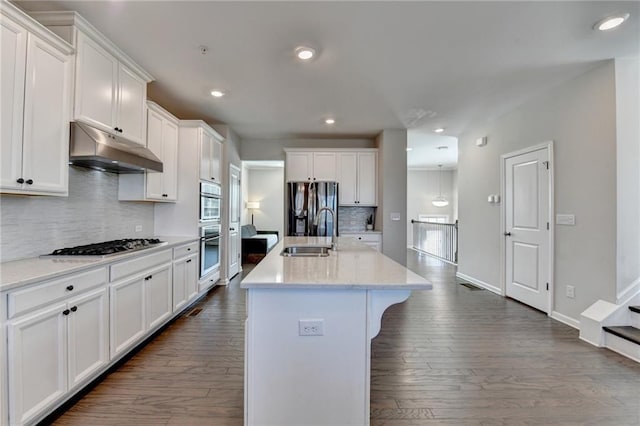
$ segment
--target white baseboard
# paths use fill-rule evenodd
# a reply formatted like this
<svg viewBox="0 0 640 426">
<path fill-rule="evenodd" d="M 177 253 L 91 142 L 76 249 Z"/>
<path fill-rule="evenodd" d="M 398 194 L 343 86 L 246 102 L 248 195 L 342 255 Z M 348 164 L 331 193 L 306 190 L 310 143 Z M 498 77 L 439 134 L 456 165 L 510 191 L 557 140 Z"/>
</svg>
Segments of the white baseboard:
<svg viewBox="0 0 640 426">
<path fill-rule="evenodd" d="M 556 311 L 552 311 L 550 317 L 556 320 L 574 328 L 579 330 L 580 328 L 580 321 L 573 318 L 560 313 Z"/>
<path fill-rule="evenodd" d="M 640 277 L 637 279 L 617 295 L 617 299 L 616 304 L 624 304 L 630 299 L 636 295 L 640 293 Z"/>
<path fill-rule="evenodd" d="M 455 276 L 463 280 L 469 281 L 469 282 L 492 292 L 499 295 L 503 296 L 502 290 L 500 288 L 472 277 L 462 273 L 457 272 Z"/>
</svg>

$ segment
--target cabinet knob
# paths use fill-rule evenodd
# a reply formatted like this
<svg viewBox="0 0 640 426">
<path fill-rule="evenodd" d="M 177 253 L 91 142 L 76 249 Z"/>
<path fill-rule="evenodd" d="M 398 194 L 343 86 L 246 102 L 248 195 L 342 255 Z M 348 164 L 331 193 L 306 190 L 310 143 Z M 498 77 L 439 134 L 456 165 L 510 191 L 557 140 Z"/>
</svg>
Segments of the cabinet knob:
<svg viewBox="0 0 640 426">
<path fill-rule="evenodd" d="M 22 178 L 18 178 L 16 182 L 20 184 L 22 184 L 26 181 Z"/>
<path fill-rule="evenodd" d="M 309 180 L 311 180 L 310 176 L 308 179 Z"/>
<path fill-rule="evenodd" d="M 215 180 L 215 177 L 210 178 L 213 180 Z"/>
<path fill-rule="evenodd" d="M 69 309 L 66 309 L 61 313 L 66 316 L 69 315 L 70 311 Z"/>
<path fill-rule="evenodd" d="M 504 232 L 504 236 L 511 236 L 512 235 L 511 232 Z"/>
<path fill-rule="evenodd" d="M 33 180 L 31 179 L 29 179 L 25 181 L 25 183 L 30 185 L 33 184 Z"/>
<path fill-rule="evenodd" d="M 150 275 L 144 278 L 145 281 L 148 280 L 152 279 L 152 275 Z"/>
<path fill-rule="evenodd" d="M 191 251 L 191 248 L 187 248 L 187 251 Z"/>
<path fill-rule="evenodd" d="M 78 310 L 77 306 L 74 306 L 69 309 L 73 312 L 76 312 Z"/>
<path fill-rule="evenodd" d="M 358 237 L 359 240 L 362 240 L 362 237 Z"/>
<path fill-rule="evenodd" d="M 68 291 L 72 291 L 74 290 L 74 286 L 72 285 L 70 285 L 66 287 L 67 292 Z"/>
<path fill-rule="evenodd" d="M 235 231 L 235 228 L 230 228 L 230 231 Z"/>
</svg>

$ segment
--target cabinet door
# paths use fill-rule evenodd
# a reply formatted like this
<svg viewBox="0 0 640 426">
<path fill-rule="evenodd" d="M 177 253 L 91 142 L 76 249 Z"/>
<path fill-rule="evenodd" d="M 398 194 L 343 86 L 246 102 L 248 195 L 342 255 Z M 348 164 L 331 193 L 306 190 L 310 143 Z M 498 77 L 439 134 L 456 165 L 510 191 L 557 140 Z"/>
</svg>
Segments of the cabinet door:
<svg viewBox="0 0 640 426">
<path fill-rule="evenodd" d="M 27 53 L 24 117 L 23 152 L 23 177 L 27 183 L 22 188 L 27 191 L 32 191 L 67 194 L 68 185 L 68 162 L 70 90 L 71 57 L 61 53 L 33 34 L 29 34 Z"/>
<path fill-rule="evenodd" d="M 187 296 L 188 302 L 198 295 L 198 288 L 199 270 L 198 265 L 198 255 L 194 255 L 186 260 L 186 266 L 185 285 Z"/>
<path fill-rule="evenodd" d="M 78 32 L 76 65 L 75 118 L 111 132 L 116 126 L 116 106 L 118 67 L 118 60 L 82 33 Z"/>
<path fill-rule="evenodd" d="M 68 316 L 68 381 L 70 389 L 84 380 L 92 376 L 109 362 L 108 346 L 109 342 L 108 328 L 109 322 L 107 288 L 100 289 L 70 300 L 67 305 L 71 312 Z"/>
<path fill-rule="evenodd" d="M 117 127 L 123 131 L 119 132 L 125 137 L 134 142 L 145 145 L 146 101 L 146 82 L 138 77 L 129 69 L 120 63 L 118 75 L 118 90 Z"/>
<path fill-rule="evenodd" d="M 377 154 L 374 152 L 363 152 L 358 154 L 358 168 L 357 166 L 358 176 L 357 180 L 358 184 L 358 196 L 357 194 L 358 205 L 366 205 L 373 206 L 377 205 Z"/>
<path fill-rule="evenodd" d="M 162 174 L 163 180 L 163 188 L 164 200 L 177 201 L 178 173 L 178 127 L 175 123 L 165 120 L 163 124 L 162 138 L 163 144 L 162 158 L 163 164 L 163 170 Z"/>
<path fill-rule="evenodd" d="M 200 179 L 210 181 L 212 180 L 211 169 L 212 171 L 212 161 L 213 141 L 213 137 L 207 133 L 202 130 L 198 130 L 201 134 L 200 155 Z"/>
<path fill-rule="evenodd" d="M 187 259 L 183 259 L 173 263 L 173 281 L 172 285 L 173 291 L 173 312 L 180 310 L 187 302 L 188 297 L 186 288 L 187 284 Z"/>
<path fill-rule="evenodd" d="M 163 170 L 166 166 L 163 156 L 164 152 L 163 147 L 163 127 L 164 121 L 162 116 L 149 108 L 148 112 L 147 129 L 147 147 L 157 156 L 163 161 Z M 157 199 L 161 201 L 163 192 L 163 173 L 155 172 L 146 172 L 146 199 Z"/>
<path fill-rule="evenodd" d="M 16 182 L 22 175 L 22 142 L 25 71 L 27 40 L 27 31 L 16 23 L 3 15 L 0 21 L 1 36 L 0 91 L 1 95 L 0 114 L 0 187 L 10 189 L 19 189 L 22 185 Z"/>
<path fill-rule="evenodd" d="M 143 278 L 136 278 L 131 280 L 125 281 L 112 285 L 110 289 L 110 354 L 112 359 L 116 356 L 124 352 L 137 342 L 145 334 L 145 309 L 144 286 L 145 282 Z"/>
<path fill-rule="evenodd" d="M 350 152 L 346 153 L 338 153 L 338 165 L 339 201 L 339 205 L 356 205 L 357 198 L 357 161 L 358 155 L 354 152 Z"/>
<path fill-rule="evenodd" d="M 171 268 L 170 266 L 166 268 L 152 273 L 145 277 L 146 319 L 146 329 L 152 329 L 161 324 L 172 314 L 172 291 Z"/>
<path fill-rule="evenodd" d="M 319 181 L 336 181 L 337 177 L 336 168 L 337 170 L 336 153 L 332 152 L 313 152 L 313 171 L 312 180 Z"/>
<path fill-rule="evenodd" d="M 286 152 L 286 169 L 287 181 L 289 182 L 312 181 L 313 153 L 309 152 Z"/>
<path fill-rule="evenodd" d="M 54 306 L 14 321 L 10 321 L 7 326 L 8 336 L 8 364 L 10 424 L 23 424 L 44 410 L 65 394 L 67 387 L 67 315 L 64 314 L 66 306 L 63 302 Z"/>
<path fill-rule="evenodd" d="M 213 138 L 212 141 L 211 169 L 212 180 L 221 184 L 222 180 L 221 178 L 222 168 L 221 169 L 222 161 L 222 143 L 221 143 Z"/>
</svg>

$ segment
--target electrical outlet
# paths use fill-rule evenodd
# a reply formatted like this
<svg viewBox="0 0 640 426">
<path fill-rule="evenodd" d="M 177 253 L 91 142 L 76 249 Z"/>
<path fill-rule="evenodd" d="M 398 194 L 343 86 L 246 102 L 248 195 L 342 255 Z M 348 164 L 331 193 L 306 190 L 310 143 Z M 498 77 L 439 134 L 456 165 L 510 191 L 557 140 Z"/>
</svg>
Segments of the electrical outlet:
<svg viewBox="0 0 640 426">
<path fill-rule="evenodd" d="M 566 288 L 566 296 L 569 298 L 575 298 L 575 287 L 570 285 L 567 285 Z"/>
<path fill-rule="evenodd" d="M 323 329 L 324 319 L 306 319 L 304 320 L 299 320 L 299 336 L 320 336 L 324 335 Z"/>
<path fill-rule="evenodd" d="M 136 225 L 135 228 L 135 232 L 142 232 L 143 227 L 141 226 L 143 225 Z"/>
</svg>

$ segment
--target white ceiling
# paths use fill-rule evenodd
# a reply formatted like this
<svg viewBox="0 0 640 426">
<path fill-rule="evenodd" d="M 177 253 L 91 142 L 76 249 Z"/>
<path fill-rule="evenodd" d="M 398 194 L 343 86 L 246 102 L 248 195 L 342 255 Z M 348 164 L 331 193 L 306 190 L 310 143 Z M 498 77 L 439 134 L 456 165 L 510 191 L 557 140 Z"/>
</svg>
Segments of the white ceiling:
<svg viewBox="0 0 640 426">
<path fill-rule="evenodd" d="M 407 148 L 411 150 L 407 152 L 407 167 L 410 169 L 417 169 L 438 170 L 438 165 L 442 165 L 443 169 L 453 169 L 457 168 L 458 153 L 458 138 L 450 136 L 442 136 L 435 134 L 429 129 L 409 129 L 407 136 Z"/>
<path fill-rule="evenodd" d="M 383 128 L 410 128 L 427 135 L 434 127 L 446 127 L 446 135 L 458 136 L 471 122 L 492 120 L 536 94 L 581 73 L 611 57 L 638 55 L 640 49 L 639 2 L 283 2 L 79 1 L 25 1 L 18 4 L 28 10 L 76 10 L 157 78 L 148 90 L 152 98 L 182 118 L 197 118 L 229 124 L 242 138 L 361 136 L 375 135 Z M 592 30 L 593 23 L 617 10 L 632 13 L 628 21 L 618 30 L 606 33 Z M 320 52 L 317 60 L 304 65 L 293 58 L 293 48 L 308 42 Z M 229 91 L 225 98 L 215 99 L 208 94 L 214 87 Z M 322 120 L 334 116 L 338 123 L 328 128 Z M 200 53 L 201 44 L 210 48 L 205 56 Z"/>
</svg>

